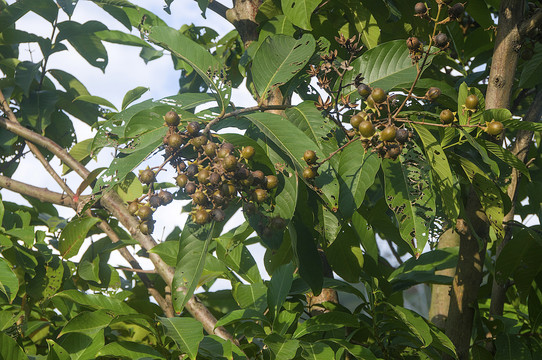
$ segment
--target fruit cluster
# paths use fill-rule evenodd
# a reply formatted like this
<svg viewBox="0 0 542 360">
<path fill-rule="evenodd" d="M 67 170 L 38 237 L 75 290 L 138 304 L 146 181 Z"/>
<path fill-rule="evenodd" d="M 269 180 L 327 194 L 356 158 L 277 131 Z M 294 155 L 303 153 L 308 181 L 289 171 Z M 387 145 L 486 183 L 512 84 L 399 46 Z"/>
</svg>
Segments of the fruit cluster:
<svg viewBox="0 0 542 360">
<path fill-rule="evenodd" d="M 173 111 L 169 111 L 164 117 L 168 130 L 164 138 L 166 162 L 172 165 L 176 171 L 175 183 L 179 188 L 179 195 L 191 198 L 192 202 L 191 220 L 200 225 L 205 224 L 212 220 L 222 222 L 226 216 L 224 211 L 230 202 L 238 198 L 242 199 L 251 210 L 257 210 L 257 205 L 268 201 L 269 193 L 278 186 L 278 178 L 274 175 L 266 175 L 260 170 L 251 170 L 252 160 L 255 154 L 255 149 L 251 146 L 246 146 L 239 150 L 233 144 L 225 142 L 219 143 L 211 136 L 203 135 L 199 122 L 188 122 L 184 131 L 179 129 L 180 121 L 179 115 Z M 138 200 L 129 204 L 129 212 L 140 219 L 140 230 L 146 234 L 151 233 L 153 229 L 152 213 L 158 206 L 170 203 L 173 199 L 173 195 L 165 190 L 156 193 L 153 188 L 157 172 L 162 170 L 163 165 L 155 171 L 148 168 L 140 172 L 139 176 L 140 182 L 149 186 L 149 194 L 145 195 L 147 201 L 144 205 Z"/>
</svg>

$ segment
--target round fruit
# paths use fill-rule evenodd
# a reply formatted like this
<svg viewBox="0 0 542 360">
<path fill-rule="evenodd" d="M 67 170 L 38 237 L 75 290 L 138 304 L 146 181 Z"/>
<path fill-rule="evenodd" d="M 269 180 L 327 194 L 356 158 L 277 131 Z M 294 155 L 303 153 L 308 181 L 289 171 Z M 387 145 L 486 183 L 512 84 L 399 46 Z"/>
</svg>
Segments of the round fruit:
<svg viewBox="0 0 542 360">
<path fill-rule="evenodd" d="M 232 171 L 236 169 L 237 163 L 237 158 L 233 155 L 227 155 L 224 159 L 224 169 L 227 171 Z"/>
<path fill-rule="evenodd" d="M 264 183 L 266 179 L 264 174 L 263 172 L 259 170 L 256 170 L 252 172 L 252 174 L 255 183 L 262 184 Z"/>
<path fill-rule="evenodd" d="M 169 146 L 174 149 L 179 149 L 183 144 L 183 140 L 181 136 L 179 134 L 175 133 L 173 134 L 171 134 L 168 138 L 168 146 Z"/>
<path fill-rule="evenodd" d="M 195 192 L 197 188 L 194 182 L 188 182 L 185 187 L 185 189 L 186 193 L 190 195 L 195 193 Z"/>
<path fill-rule="evenodd" d="M 210 156 L 211 156 L 215 155 L 217 147 L 216 143 L 212 142 L 210 142 L 203 146 L 203 148 L 205 155 Z"/>
<path fill-rule="evenodd" d="M 230 154 L 230 152 L 229 150 L 224 148 L 220 148 L 217 153 L 218 158 L 224 158 Z"/>
<path fill-rule="evenodd" d="M 266 190 L 262 189 L 255 189 L 253 193 L 253 200 L 257 202 L 258 203 L 262 203 L 266 200 L 268 195 Z"/>
<path fill-rule="evenodd" d="M 409 132 L 408 130 L 403 128 L 400 128 L 396 130 L 396 139 L 399 143 L 404 144 L 409 138 Z"/>
<path fill-rule="evenodd" d="M 250 159 L 254 156 L 255 152 L 255 151 L 254 147 L 250 146 L 247 146 L 243 148 L 241 152 L 241 156 L 246 159 Z"/>
<path fill-rule="evenodd" d="M 209 182 L 214 185 L 220 184 L 221 178 L 220 174 L 216 173 L 217 172 L 212 172 L 209 177 Z"/>
<path fill-rule="evenodd" d="M 154 225 L 152 221 L 144 221 L 139 225 L 139 229 L 144 235 L 148 235 L 152 233 L 154 229 Z"/>
<path fill-rule="evenodd" d="M 191 122 L 187 125 L 186 129 L 189 134 L 193 136 L 199 133 L 200 129 L 200 126 L 198 122 Z"/>
<path fill-rule="evenodd" d="M 215 191 L 212 196 L 212 199 L 215 204 L 220 206 L 220 205 L 224 204 L 225 199 L 224 198 L 220 191 Z"/>
<path fill-rule="evenodd" d="M 435 45 L 440 48 L 443 48 L 447 46 L 448 44 L 448 40 L 447 35 L 441 32 L 439 32 L 434 38 Z"/>
<path fill-rule="evenodd" d="M 450 7 L 448 11 L 449 15 L 450 18 L 455 19 L 459 18 L 464 11 L 464 7 L 463 4 L 459 3 L 457 3 Z"/>
<path fill-rule="evenodd" d="M 206 210 L 202 209 L 200 209 L 196 211 L 193 217 L 193 221 L 197 224 L 199 225 L 203 225 L 207 223 L 209 220 L 209 214 Z"/>
<path fill-rule="evenodd" d="M 358 129 L 359 127 L 360 134 L 364 137 L 368 138 L 373 136 L 375 132 L 375 128 L 371 121 L 365 120 L 360 123 Z"/>
<path fill-rule="evenodd" d="M 138 202 L 134 201 L 135 202 L 130 202 L 128 207 L 128 211 L 131 215 L 135 215 L 139 207 L 139 206 Z"/>
<path fill-rule="evenodd" d="M 159 196 L 161 200 L 163 205 L 165 205 L 170 204 L 173 200 L 173 194 L 170 193 L 170 192 L 163 190 L 161 190 L 158 195 Z"/>
<path fill-rule="evenodd" d="M 363 83 L 357 87 L 358 94 L 362 97 L 365 98 L 369 96 L 371 93 L 371 88 L 367 85 Z"/>
<path fill-rule="evenodd" d="M 241 184 L 245 186 L 251 186 L 254 182 L 254 177 L 250 173 L 245 179 L 241 180 Z"/>
<path fill-rule="evenodd" d="M 206 136 L 202 135 L 194 138 L 193 138 L 191 142 L 194 147 L 197 148 L 198 148 L 206 144 L 207 144 L 208 140 Z"/>
<path fill-rule="evenodd" d="M 365 120 L 365 119 L 367 115 L 365 112 L 361 112 L 351 116 L 350 120 L 350 124 L 355 128 L 357 129 L 360 123 Z"/>
<path fill-rule="evenodd" d="M 368 96 L 366 102 L 368 107 L 375 110 L 376 106 L 375 102 L 372 96 L 372 94 Z"/>
<path fill-rule="evenodd" d="M 395 139 L 396 135 L 396 130 L 395 126 L 391 125 L 392 126 L 387 126 L 385 129 L 380 132 L 380 137 L 382 141 L 392 141 Z"/>
<path fill-rule="evenodd" d="M 452 111 L 448 109 L 444 109 L 446 110 L 442 110 L 440 114 L 440 119 L 443 124 L 450 124 L 452 123 L 454 119 L 454 115 Z"/>
<path fill-rule="evenodd" d="M 374 88 L 371 94 L 372 99 L 377 103 L 382 103 L 387 99 L 387 95 L 385 91 L 383 89 L 379 88 Z"/>
<path fill-rule="evenodd" d="M 267 175 L 269 176 L 266 176 L 267 181 L 266 182 L 266 188 L 269 190 L 276 188 L 278 185 L 278 179 L 276 176 L 272 175 Z"/>
<path fill-rule="evenodd" d="M 149 205 L 153 208 L 158 208 L 162 203 L 161 199 L 158 195 L 154 195 L 150 197 L 149 201 Z"/>
<path fill-rule="evenodd" d="M 465 100 L 465 105 L 467 109 L 472 110 L 476 110 L 476 109 L 478 105 L 479 101 L 477 96 L 473 94 L 472 94 L 468 96 L 467 97 Z"/>
<path fill-rule="evenodd" d="M 141 220 L 148 220 L 152 218 L 153 211 L 150 206 L 146 205 L 139 208 L 137 214 Z"/>
<path fill-rule="evenodd" d="M 147 169 L 144 170 L 140 172 L 139 176 L 139 180 L 144 184 L 151 184 L 155 179 L 155 175 L 153 171 L 147 168 Z"/>
<path fill-rule="evenodd" d="M 426 99 L 432 101 L 436 100 L 441 94 L 441 90 L 437 87 L 432 87 L 426 92 L 425 97 Z"/>
<path fill-rule="evenodd" d="M 493 136 L 497 136 L 501 134 L 504 129 L 504 128 L 503 124 L 499 121 L 491 121 L 488 125 L 486 130 L 488 134 L 492 135 Z"/>
<path fill-rule="evenodd" d="M 199 171 L 197 177 L 198 181 L 202 184 L 207 184 L 209 181 L 210 175 L 210 171 L 206 169 L 203 169 Z"/>
<path fill-rule="evenodd" d="M 416 14 L 422 15 L 426 13 L 427 12 L 427 8 L 425 4 L 423 2 L 420 2 L 416 3 L 414 10 Z"/>
<path fill-rule="evenodd" d="M 167 125 L 170 126 L 174 126 L 174 127 L 178 126 L 180 122 L 180 118 L 178 114 L 175 111 L 171 110 L 169 111 L 168 111 L 164 117 L 164 119 Z"/>
<path fill-rule="evenodd" d="M 316 162 L 317 158 L 316 153 L 312 150 L 306 150 L 303 156 L 303 160 L 308 164 L 313 164 Z"/>
<path fill-rule="evenodd" d="M 207 202 L 207 198 L 205 194 L 201 191 L 200 190 L 196 190 L 192 196 L 192 197 L 194 204 L 199 205 L 203 205 Z"/>
<path fill-rule="evenodd" d="M 317 172 L 312 168 L 310 167 L 306 167 L 303 172 L 303 177 L 308 180 L 313 179 L 317 176 Z"/>
<path fill-rule="evenodd" d="M 234 174 L 234 176 L 236 179 L 243 180 L 249 177 L 251 174 L 250 170 L 248 170 L 246 166 L 242 164 L 238 164 Z"/>
<path fill-rule="evenodd" d="M 225 142 L 221 144 L 221 149 L 224 149 L 231 153 L 232 152 L 233 152 L 235 148 L 234 149 L 234 145 L 230 143 Z"/>
<path fill-rule="evenodd" d="M 198 167 L 196 164 L 192 164 L 188 166 L 185 172 L 186 176 L 188 176 L 188 178 L 193 178 L 198 172 Z"/>
<path fill-rule="evenodd" d="M 402 150 L 400 146 L 396 146 L 394 147 L 390 147 L 392 148 L 388 149 L 387 154 L 388 157 L 394 160 L 401 154 Z"/>
<path fill-rule="evenodd" d="M 226 197 L 233 196 L 236 194 L 236 190 L 234 185 L 225 183 L 220 187 L 220 193 L 224 196 Z"/>
<path fill-rule="evenodd" d="M 188 181 L 188 177 L 184 174 L 181 174 L 176 177 L 176 184 L 181 188 L 185 187 L 187 185 Z"/>
<path fill-rule="evenodd" d="M 417 37 L 409 37 L 406 42 L 407 46 L 408 49 L 411 50 L 415 51 L 420 49 L 422 44 L 421 43 Z"/>
<path fill-rule="evenodd" d="M 180 161 L 177 166 L 178 170 L 180 171 L 184 171 L 187 167 L 186 163 L 184 161 Z"/>
<path fill-rule="evenodd" d="M 218 222 L 220 222 L 224 221 L 225 217 L 225 213 L 223 210 L 219 209 L 215 209 L 211 211 L 211 218 L 214 220 Z"/>
</svg>

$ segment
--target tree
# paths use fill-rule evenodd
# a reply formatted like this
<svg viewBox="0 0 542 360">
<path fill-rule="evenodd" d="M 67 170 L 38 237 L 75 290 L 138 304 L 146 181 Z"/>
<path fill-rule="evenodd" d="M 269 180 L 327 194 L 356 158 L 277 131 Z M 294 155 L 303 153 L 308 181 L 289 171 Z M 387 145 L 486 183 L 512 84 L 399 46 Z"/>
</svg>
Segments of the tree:
<svg viewBox="0 0 542 360">
<path fill-rule="evenodd" d="M 58 18 L 63 12 L 71 18 L 78 1 L 18 0 L 9 5 L 0 1 L 0 68 L 4 75 L 1 81 L 0 188 L 22 194 L 31 206 L 0 200 L 0 355 L 6 359 L 178 358 L 336 359 L 459 358 L 536 358 L 542 349 L 541 228 L 527 221 L 540 216 L 540 119 L 542 115 L 540 21 L 541 5 L 515 0 L 453 1 L 402 1 L 236 0 L 230 9 L 216 0 L 198 1 L 203 14 L 213 11 L 234 24 L 235 30 L 221 37 L 210 27 L 183 26 L 180 30 L 170 28 L 158 15 L 124 0 L 91 0 L 128 30 L 110 30 L 97 19 L 83 24 Z M 90 93 L 74 74 L 47 67 L 51 54 L 74 50 L 91 65 L 105 70 L 107 57 L 103 41 L 141 48 L 140 56 L 148 62 L 169 54 L 180 71 L 179 92 L 161 100 L 138 101 L 146 88 L 136 88 L 125 94 L 120 112 L 108 100 Z M 158 244 L 153 235 L 153 212 L 181 200 L 190 200 L 184 208 L 192 217 Z M 11 178 L 31 152 L 59 187 L 51 191 Z M 432 286 L 429 319 L 405 307 L 406 289 L 419 284 Z M 17 29 L 19 18 L 32 11 L 51 23 L 53 34 L 47 38 Z M 272 279 L 264 281 L 247 246 L 256 242 L 265 246 L 265 267 Z M 231 89 L 246 86 L 256 105 L 242 108 L 231 102 Z M 43 56 L 37 62 L 20 60 L 19 45 L 37 42 Z M 74 122 L 97 128 L 96 137 L 76 142 Z M 92 159 L 109 147 L 117 154 L 107 168 L 96 168 Z M 109 264 L 110 253 L 118 251 L 132 267 L 117 269 Z M 225 221 L 241 213 L 245 221 L 231 231 L 223 231 Z M 210 291 L 217 278 L 231 281 L 231 290 Z M 72 207 L 78 214 L 69 220 L 59 216 L 57 207 Z M 81 177 L 78 183 L 66 183 L 62 177 L 72 171 Z M 153 271 L 142 270 L 140 258 L 151 259 Z M 388 246 L 399 266 L 381 255 Z M 100 238 L 81 252 L 85 238 Z M 53 158 L 62 161 L 62 170 L 52 166 Z M 141 246 L 135 257 L 128 248 Z M 173 0 L 165 0 L 167 13 Z"/>
</svg>

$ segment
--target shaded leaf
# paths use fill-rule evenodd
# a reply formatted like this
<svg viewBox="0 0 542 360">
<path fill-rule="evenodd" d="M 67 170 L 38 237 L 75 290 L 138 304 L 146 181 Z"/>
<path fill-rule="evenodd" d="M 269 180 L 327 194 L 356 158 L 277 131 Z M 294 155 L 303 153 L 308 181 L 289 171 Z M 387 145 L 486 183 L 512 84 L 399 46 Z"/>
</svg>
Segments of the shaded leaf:
<svg viewBox="0 0 542 360">
<path fill-rule="evenodd" d="M 192 359 L 196 359 L 200 342 L 204 339 L 203 330 L 203 324 L 192 318 L 182 317 L 168 318 L 160 317 L 161 322 L 165 328 L 165 334 L 173 339 L 181 351 L 187 354 Z"/>
<path fill-rule="evenodd" d="M 100 221 L 100 218 L 90 217 L 83 217 L 70 221 L 62 231 L 59 238 L 59 250 L 61 254 L 65 259 L 69 259 L 77 254 L 88 232 L 94 225 Z"/>
<path fill-rule="evenodd" d="M 293 279 L 293 274 L 294 268 L 293 264 L 289 263 L 281 266 L 277 268 L 274 272 L 272 277 L 268 284 L 267 299 L 269 305 L 269 309 L 272 316 L 275 317 L 277 316 L 289 292 Z"/>
</svg>

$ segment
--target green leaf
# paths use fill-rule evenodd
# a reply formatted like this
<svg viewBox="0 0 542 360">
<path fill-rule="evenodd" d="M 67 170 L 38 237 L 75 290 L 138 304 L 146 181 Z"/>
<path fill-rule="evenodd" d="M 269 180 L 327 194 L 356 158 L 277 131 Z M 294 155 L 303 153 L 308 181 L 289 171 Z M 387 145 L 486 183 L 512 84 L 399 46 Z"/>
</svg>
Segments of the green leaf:
<svg viewBox="0 0 542 360">
<path fill-rule="evenodd" d="M 539 274 L 533 283 L 528 296 L 528 311 L 530 324 L 533 332 L 536 332 L 542 323 L 542 290 L 540 285 L 542 285 L 542 275 Z"/>
<path fill-rule="evenodd" d="M 213 91 L 216 95 L 219 107 L 223 113 L 228 106 L 231 89 L 213 78 L 213 74 L 221 71 L 222 67 L 218 61 L 202 46 L 196 43 L 189 38 L 183 35 L 178 31 L 166 26 L 154 26 L 149 33 L 149 40 L 170 51 L 175 56 L 189 64 Z"/>
<path fill-rule="evenodd" d="M 281 7 L 284 13 L 289 20 L 295 25 L 303 29 L 308 30 L 312 30 L 310 23 L 310 19 L 313 12 L 322 0 L 281 0 Z"/>
<path fill-rule="evenodd" d="M 94 334 L 85 334 L 76 332 L 67 334 L 61 338 L 60 345 L 69 353 L 72 360 L 88 360 L 95 359 L 98 351 L 103 347 L 105 342 L 104 335 L 104 331 L 103 329 Z"/>
<path fill-rule="evenodd" d="M 152 46 L 142 39 L 140 37 L 120 31 L 116 30 L 104 30 L 102 31 L 97 31 L 95 34 L 99 39 L 107 42 L 124 45 L 132 46 L 136 46 L 148 48 L 152 49 Z"/>
<path fill-rule="evenodd" d="M 297 260 L 298 268 L 300 276 L 309 284 L 314 295 L 319 295 L 322 289 L 323 281 L 323 273 L 322 264 L 318 250 L 316 240 L 312 234 L 310 229 L 302 222 L 297 219 L 295 219 L 288 228 L 294 254 Z"/>
<path fill-rule="evenodd" d="M 505 333 L 501 333 L 497 335 L 495 342 L 496 351 L 494 359 L 497 360 L 530 360 L 532 359 L 530 350 L 525 341 L 520 340 L 519 335 Z"/>
<path fill-rule="evenodd" d="M 361 2 L 354 0 L 348 0 L 343 2 L 345 10 L 345 14 L 349 20 L 349 24 L 353 24 L 358 33 L 360 34 L 362 42 L 368 50 L 377 46 L 380 35 L 380 30 L 377 22 L 375 18 L 368 8 Z"/>
<path fill-rule="evenodd" d="M 484 113 L 485 105 L 485 100 L 481 91 L 476 88 L 472 87 L 469 88 L 464 81 L 459 87 L 458 98 L 458 106 L 457 115 L 459 119 L 459 125 L 465 125 L 470 123 L 471 125 L 480 123 L 480 121 Z M 470 95 L 477 95 L 479 102 L 476 112 L 468 111 L 464 108 L 465 100 Z M 470 132 L 474 130 L 474 128 L 470 128 L 466 130 Z M 492 112 L 490 109 L 485 111 L 490 111 L 488 114 Z M 468 120 L 470 115 L 470 121 Z"/>
<path fill-rule="evenodd" d="M 478 138 L 477 141 L 486 149 L 498 158 L 510 166 L 518 170 L 530 180 L 531 178 L 529 170 L 525 164 L 521 161 L 513 154 L 508 150 L 497 144 L 493 142 Z"/>
<path fill-rule="evenodd" d="M 281 266 L 276 269 L 275 270 L 271 279 L 268 284 L 267 298 L 270 312 L 273 317 L 277 316 L 289 292 L 293 279 L 294 265 L 290 263 Z"/>
<path fill-rule="evenodd" d="M 215 327 L 224 326 L 238 322 L 244 320 L 258 320 L 263 322 L 269 325 L 269 322 L 265 316 L 260 312 L 250 309 L 238 309 L 240 310 L 235 310 L 225 315 L 216 322 Z"/>
<path fill-rule="evenodd" d="M 77 97 L 72 101 L 83 101 L 94 104 L 104 106 L 106 106 L 115 110 L 116 111 L 118 111 L 114 105 L 107 100 L 98 96 L 86 95 L 81 95 Z"/>
<path fill-rule="evenodd" d="M 414 312 L 410 310 L 403 308 L 399 306 L 394 306 L 390 304 L 390 308 L 397 314 L 399 320 L 403 322 L 407 327 L 412 335 L 413 335 L 419 340 L 420 340 L 424 347 L 429 346 L 433 340 L 430 329 L 426 322 L 421 316 Z"/>
<path fill-rule="evenodd" d="M 381 159 L 377 154 L 364 149 L 360 141 L 355 141 L 343 149 L 340 155 L 340 161 L 338 170 L 340 186 L 339 205 L 339 209 L 345 218 L 350 218 L 364 200 L 366 191 L 374 182 L 376 175 L 380 169 Z"/>
<path fill-rule="evenodd" d="M 89 162 L 92 154 L 91 146 L 94 139 L 86 139 L 78 142 L 70 149 L 69 153 L 74 159 L 78 161 L 84 165 Z M 65 175 L 72 171 L 72 169 L 63 163 L 63 175 Z"/>
<path fill-rule="evenodd" d="M 77 315 L 66 324 L 60 333 L 59 336 L 72 332 L 82 332 L 86 334 L 95 333 L 103 329 L 109 325 L 113 319 L 108 310 L 102 310 L 104 309 L 91 312 L 82 312 Z"/>
<path fill-rule="evenodd" d="M 66 39 L 83 58 L 91 65 L 99 68 L 104 72 L 108 62 L 108 55 L 106 50 L 100 39 L 94 33 L 98 31 L 107 30 L 107 27 L 103 24 L 97 21 L 90 21 L 82 24 L 72 21 L 65 21 L 57 24 L 59 31 L 56 41 L 57 43 Z"/>
<path fill-rule="evenodd" d="M 165 328 L 165 334 L 173 339 L 181 351 L 187 354 L 191 359 L 195 360 L 198 353 L 198 346 L 204 337 L 203 332 L 203 325 L 198 321 L 192 318 L 182 317 L 168 318 L 160 317 L 161 322 Z"/>
<path fill-rule="evenodd" d="M 124 110 L 133 102 L 141 97 L 144 93 L 148 91 L 149 89 L 148 87 L 144 87 L 140 86 L 128 91 L 125 95 L 123 99 L 121 108 Z"/>
<path fill-rule="evenodd" d="M 333 311 L 321 314 L 310 318 L 299 325 L 293 334 L 293 338 L 297 339 L 305 335 L 315 332 L 326 331 L 348 327 L 358 328 L 359 324 L 356 316 L 348 313 L 337 311 Z"/>
<path fill-rule="evenodd" d="M 159 243 L 147 252 L 152 253 L 158 254 L 163 261 L 168 265 L 172 267 L 175 267 L 177 263 L 177 259 L 179 247 L 178 243 L 175 241 L 166 241 Z"/>
<path fill-rule="evenodd" d="M 115 298 L 99 294 L 87 294 L 74 290 L 65 290 L 56 294 L 55 297 L 58 297 L 69 300 L 83 306 L 89 307 L 96 310 L 103 309 L 114 313 L 120 315 L 134 314 L 137 313 L 134 309 L 129 306 L 124 302 Z"/>
<path fill-rule="evenodd" d="M 57 2 L 64 12 L 70 17 L 72 16 L 75 8 L 78 2 L 78 0 L 57 0 Z"/>
<path fill-rule="evenodd" d="M 482 146 L 466 131 L 462 127 L 458 127 L 461 133 L 473 147 L 477 150 L 481 157 L 484 163 L 488 165 L 493 173 L 498 177 L 500 176 L 500 171 L 498 166 L 496 162 L 489 157 L 486 148 Z"/>
<path fill-rule="evenodd" d="M 329 247 L 325 248 L 325 253 L 329 263 L 335 273 L 345 280 L 352 283 L 357 283 L 362 273 L 363 266 L 364 262 L 363 253 L 360 247 L 359 239 L 356 234 L 350 226 L 344 225 L 334 242 Z"/>
<path fill-rule="evenodd" d="M 0 358 L 7 360 L 26 360 L 28 359 L 23 350 L 19 346 L 16 341 L 3 332 L 0 332 Z"/>
<path fill-rule="evenodd" d="M 180 313 L 194 292 L 198 284 L 201 274 L 203 270 L 209 244 L 212 238 L 212 234 L 214 222 L 203 226 L 198 225 L 190 221 L 186 223 L 183 229 L 179 243 L 179 250 L 176 269 L 172 285 L 172 299 L 175 311 Z"/>
<path fill-rule="evenodd" d="M 398 160 L 383 159 L 382 165 L 385 181 L 385 194 L 388 205 L 395 214 L 401 235 L 403 239 L 415 253 L 416 257 L 421 254 L 429 238 L 429 231 L 435 216 L 436 202 L 429 178 L 427 176 L 431 169 L 422 151 L 414 142 L 404 148 Z"/>
<path fill-rule="evenodd" d="M 376 356 L 368 349 L 359 345 L 352 344 L 342 339 L 335 339 L 326 339 L 321 341 L 327 342 L 334 343 L 340 346 L 359 359 L 370 360 L 377 360 Z"/>
<path fill-rule="evenodd" d="M 302 356 L 304 359 L 311 360 L 326 360 L 335 358 L 335 353 L 332 348 L 323 342 L 313 342 L 315 343 L 300 342 L 303 349 Z"/>
<path fill-rule="evenodd" d="M 272 333 L 265 338 L 264 342 L 275 355 L 275 359 L 280 360 L 288 360 L 293 359 L 296 354 L 299 344 L 299 340 L 287 340 L 281 336 L 275 333 Z"/>
<path fill-rule="evenodd" d="M 166 358 L 150 346 L 140 343 L 125 341 L 118 341 L 107 344 L 98 351 L 97 356 L 102 356 L 122 358 L 133 360 L 137 360 L 160 359 L 166 359 Z"/>
<path fill-rule="evenodd" d="M 94 225 L 100 221 L 100 218 L 90 217 L 83 217 L 70 221 L 62 231 L 59 238 L 59 250 L 61 254 L 65 259 L 69 259 L 77 254 L 88 232 Z"/>
<path fill-rule="evenodd" d="M 503 221 L 504 213 L 504 206 L 503 197 L 507 194 L 502 193 L 499 187 L 492 180 L 488 178 L 486 174 L 473 163 L 466 159 L 455 154 L 454 157 L 459 163 L 465 172 L 474 189 L 477 194 L 483 209 L 487 216 L 490 224 L 499 239 L 503 239 L 504 237 Z"/>
<path fill-rule="evenodd" d="M 262 283 L 256 283 L 247 285 L 239 283 L 233 284 L 232 294 L 235 300 L 241 308 L 248 309 L 252 309 L 257 311 L 263 314 L 267 306 L 267 287 Z"/>
<path fill-rule="evenodd" d="M 15 84 L 22 89 L 23 93 L 28 97 L 29 95 L 30 87 L 33 81 L 39 79 L 39 71 L 41 64 L 39 63 L 33 63 L 29 61 L 21 61 L 17 66 L 15 72 Z"/>
<path fill-rule="evenodd" d="M 67 351 L 58 344 L 52 340 L 50 339 L 46 339 L 48 346 L 48 353 L 47 360 L 70 360 L 71 358 Z"/>
<path fill-rule="evenodd" d="M 523 67 L 520 77 L 519 88 L 530 88 L 534 87 L 542 82 L 542 46 L 540 43 L 536 43 L 534 49 L 534 55 L 530 60 L 526 61 Z"/>
<path fill-rule="evenodd" d="M 0 257 L 0 291 L 5 294 L 10 304 L 14 300 L 17 294 L 19 288 L 19 284 L 18 279 L 16 275 L 13 271 L 11 265 L 4 259 Z"/>
<path fill-rule="evenodd" d="M 458 190 L 454 184 L 454 177 L 452 173 L 445 153 L 435 138 L 425 126 L 413 125 L 414 128 L 419 135 L 423 143 L 428 161 L 431 166 L 433 175 L 433 181 L 437 190 L 440 194 L 446 215 L 450 221 L 455 221 L 459 214 L 459 205 L 458 201 L 459 197 Z"/>
<path fill-rule="evenodd" d="M 117 192 L 122 200 L 126 202 L 132 201 L 140 197 L 143 193 L 143 186 L 136 175 L 133 173 L 128 173 L 124 180 L 120 183 L 119 183 L 117 188 Z"/>
<path fill-rule="evenodd" d="M 276 114 L 264 113 L 254 113 L 256 114 L 244 115 L 255 125 L 278 147 L 284 151 L 289 156 L 295 167 L 297 172 L 301 174 L 306 165 L 302 158 L 305 151 L 310 149 L 315 151 L 318 158 L 323 159 L 326 157 L 315 143 L 300 130 L 286 119 Z M 322 194 L 320 194 L 330 209 L 337 209 L 338 205 L 338 198 L 339 184 L 334 171 L 328 162 L 324 162 L 318 170 L 319 174 L 314 181 L 315 186 L 322 190 Z"/>
<path fill-rule="evenodd" d="M 366 218 L 357 210 L 352 216 L 351 221 L 352 228 L 354 229 L 356 235 L 365 251 L 365 255 L 369 256 L 371 258 L 377 263 L 378 263 L 379 252 L 374 231 L 372 227 L 368 222 Z"/>
<path fill-rule="evenodd" d="M 253 79 L 255 88 L 262 100 L 266 98 L 269 92 L 273 87 L 284 84 L 305 66 L 315 50 L 315 41 L 311 34 L 304 34 L 298 41 L 292 37 L 284 35 L 276 35 L 266 38 L 256 53 L 253 60 L 252 69 Z"/>
<path fill-rule="evenodd" d="M 251 283 L 263 282 L 261 278 L 256 262 L 247 248 L 242 242 L 244 239 L 240 241 L 234 237 L 229 238 L 221 236 L 217 240 L 217 246 L 216 251 L 217 257 L 225 263 L 229 268 L 237 273 L 244 279 Z M 253 228 L 249 228 L 249 234 L 253 232 Z"/>
</svg>

